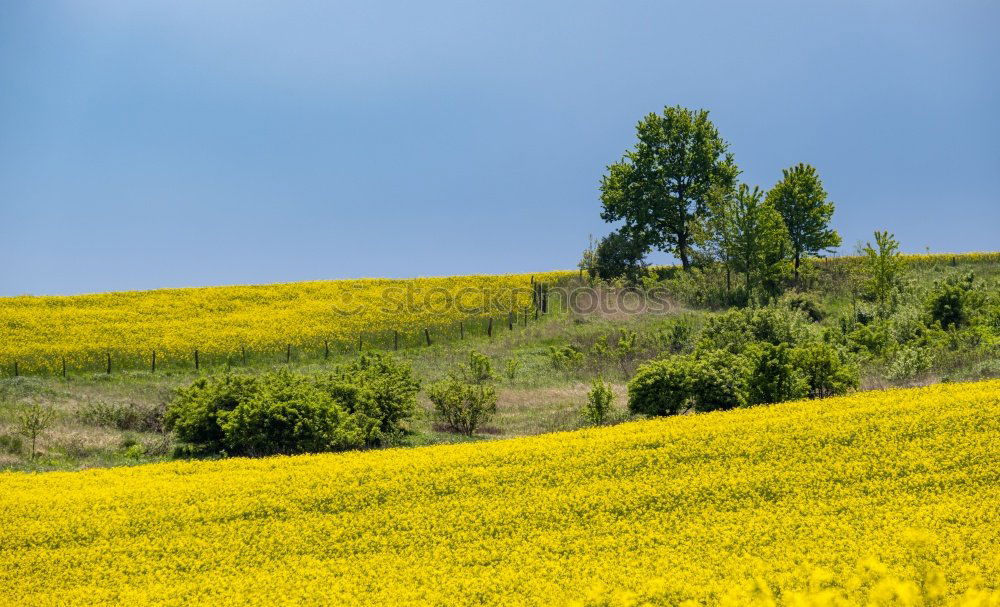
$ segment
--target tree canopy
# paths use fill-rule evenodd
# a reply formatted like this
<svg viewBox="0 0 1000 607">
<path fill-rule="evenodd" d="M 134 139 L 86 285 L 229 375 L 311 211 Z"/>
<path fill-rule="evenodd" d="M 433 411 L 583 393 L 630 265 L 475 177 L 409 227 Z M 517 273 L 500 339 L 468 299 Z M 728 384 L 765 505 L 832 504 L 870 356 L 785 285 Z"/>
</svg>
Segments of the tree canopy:
<svg viewBox="0 0 1000 607">
<path fill-rule="evenodd" d="M 841 238 L 835 230 L 830 229 L 829 225 L 834 209 L 833 203 L 828 201 L 826 192 L 815 168 L 808 164 L 801 163 L 783 171 L 783 177 L 768 193 L 767 200 L 781 215 L 787 228 L 791 251 L 795 278 L 798 282 L 799 269 L 803 256 L 817 254 L 841 245 Z"/>
<path fill-rule="evenodd" d="M 601 181 L 602 217 L 607 222 L 624 221 L 623 233 L 636 240 L 636 245 L 644 249 L 651 248 L 677 255 L 685 269 L 689 268 L 692 249 L 708 212 L 708 197 L 713 188 L 732 189 L 739 172 L 726 143 L 720 136 L 705 110 L 691 110 L 676 106 L 665 107 L 662 114 L 650 113 L 636 126 L 637 142 L 634 148 L 626 152 L 621 161 L 610 165 Z"/>
</svg>

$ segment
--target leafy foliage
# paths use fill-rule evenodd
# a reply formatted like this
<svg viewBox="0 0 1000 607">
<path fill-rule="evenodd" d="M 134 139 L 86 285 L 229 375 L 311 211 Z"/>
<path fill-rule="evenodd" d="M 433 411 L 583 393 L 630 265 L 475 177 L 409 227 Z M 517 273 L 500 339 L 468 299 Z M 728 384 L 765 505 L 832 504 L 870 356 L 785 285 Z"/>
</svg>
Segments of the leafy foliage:
<svg viewBox="0 0 1000 607">
<path fill-rule="evenodd" d="M 591 423 L 596 425 L 600 425 L 605 423 L 611 411 L 614 396 L 610 386 L 600 378 L 595 378 L 592 382 L 590 391 L 588 393 L 588 399 L 583 411 L 586 419 Z"/>
<path fill-rule="evenodd" d="M 601 182 L 602 218 L 609 222 L 624 220 L 623 230 L 630 238 L 644 246 L 675 254 L 686 270 L 690 266 L 692 251 L 708 213 L 707 200 L 712 188 L 733 188 L 738 171 L 727 144 L 720 136 L 705 110 L 690 110 L 677 106 L 664 108 L 662 114 L 649 113 L 636 127 L 637 142 L 634 148 L 626 152 L 622 160 L 609 166 Z"/>
<path fill-rule="evenodd" d="M 826 192 L 815 168 L 810 165 L 800 163 L 783 171 L 783 178 L 768 192 L 767 202 L 780 213 L 787 231 L 790 244 L 796 283 L 799 278 L 799 270 L 803 257 L 807 255 L 818 255 L 827 250 L 840 246 L 841 239 L 838 233 L 828 227 L 834 211 L 834 204 L 828 201 Z"/>
</svg>

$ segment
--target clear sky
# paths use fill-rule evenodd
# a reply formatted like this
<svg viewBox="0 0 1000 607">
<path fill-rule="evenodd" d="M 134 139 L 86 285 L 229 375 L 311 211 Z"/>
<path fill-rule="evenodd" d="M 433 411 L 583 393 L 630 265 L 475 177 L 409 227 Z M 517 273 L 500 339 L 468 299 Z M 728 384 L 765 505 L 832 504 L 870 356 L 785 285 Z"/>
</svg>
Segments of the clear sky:
<svg viewBox="0 0 1000 607">
<path fill-rule="evenodd" d="M 350 277 L 493 273 L 573 268 L 589 238 L 610 231 L 599 217 L 598 183 L 605 167 L 633 143 L 636 120 L 671 104 L 708 108 L 749 183 L 771 187 L 785 167 L 801 161 L 816 165 L 837 208 L 833 221 L 849 250 L 877 228 L 893 230 L 907 251 L 1000 250 L 1000 3 L 992 1 L 737 2 L 517 1 L 288 2 L 202 1 L 40 2 L 0 1 L 0 294 L 43 294 Z"/>
</svg>

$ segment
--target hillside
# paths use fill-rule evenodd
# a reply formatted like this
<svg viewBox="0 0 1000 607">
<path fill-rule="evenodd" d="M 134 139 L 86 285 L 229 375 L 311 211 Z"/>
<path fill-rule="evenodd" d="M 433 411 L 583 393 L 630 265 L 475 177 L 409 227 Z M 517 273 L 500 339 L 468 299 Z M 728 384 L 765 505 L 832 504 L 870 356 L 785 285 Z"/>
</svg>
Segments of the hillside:
<svg viewBox="0 0 1000 607">
<path fill-rule="evenodd" d="M 0 603 L 25 605 L 88 604 L 196 604 L 549 605 L 590 599 L 592 604 L 677 604 L 690 598 L 700 605 L 766 603 L 773 592 L 779 604 L 794 604 L 799 592 L 850 603 L 949 604 L 979 587 L 995 592 L 1000 570 L 994 547 L 1000 528 L 1000 380 L 812 400 L 487 443 L 284 458 L 174 463 L 45 475 L 0 472 Z M 635 591 L 637 596 L 605 597 L 600 587 Z"/>
</svg>

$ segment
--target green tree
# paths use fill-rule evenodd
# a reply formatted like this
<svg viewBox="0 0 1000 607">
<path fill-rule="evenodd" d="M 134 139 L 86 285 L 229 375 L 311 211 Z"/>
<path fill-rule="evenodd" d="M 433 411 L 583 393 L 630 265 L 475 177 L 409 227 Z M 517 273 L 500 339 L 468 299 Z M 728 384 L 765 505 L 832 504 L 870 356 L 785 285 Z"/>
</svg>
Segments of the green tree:
<svg viewBox="0 0 1000 607">
<path fill-rule="evenodd" d="M 615 231 L 606 236 L 598 243 L 593 255 L 593 264 L 589 271 L 591 276 L 607 280 L 619 277 L 624 277 L 634 283 L 645 273 L 646 265 L 644 260 L 648 249 L 636 239 L 620 231 Z"/>
<path fill-rule="evenodd" d="M 751 295 L 758 289 L 775 283 L 782 273 L 788 245 L 788 234 L 781 216 L 764 198 L 762 190 L 755 186 L 752 190 L 745 184 L 741 184 L 734 196 L 732 207 L 732 232 L 729 244 L 731 250 L 727 253 L 736 270 L 744 274 L 747 293 Z"/>
<path fill-rule="evenodd" d="M 800 163 L 792 168 L 783 170 L 783 177 L 768 193 L 767 200 L 781 215 L 787 228 L 793 263 L 794 279 L 798 284 L 799 276 L 799 268 L 803 257 L 807 255 L 818 255 L 841 244 L 841 239 L 837 232 L 828 227 L 834 210 L 834 203 L 827 201 L 827 194 L 815 168 L 810 165 Z"/>
<path fill-rule="evenodd" d="M 886 231 L 874 231 L 875 247 L 869 241 L 862 250 L 862 266 L 863 284 L 866 294 L 875 302 L 880 318 L 886 318 L 895 307 L 897 295 L 900 289 L 904 263 L 899 250 L 899 243 L 895 240 L 894 235 Z"/>
<path fill-rule="evenodd" d="M 38 403 L 34 403 L 24 407 L 17 413 L 15 421 L 17 433 L 30 441 L 30 459 L 34 460 L 36 456 L 36 447 L 38 437 L 51 426 L 55 418 L 55 411 Z"/>
<path fill-rule="evenodd" d="M 624 231 L 645 249 L 652 248 L 677 255 L 685 270 L 689 268 L 693 248 L 708 213 L 707 199 L 713 188 L 732 188 L 739 173 L 728 147 L 709 118 L 707 110 L 691 110 L 676 106 L 665 107 L 662 114 L 650 113 L 636 127 L 638 142 L 620 161 L 609 166 L 601 182 L 602 218 L 609 222 L 624 220 Z"/>
</svg>

